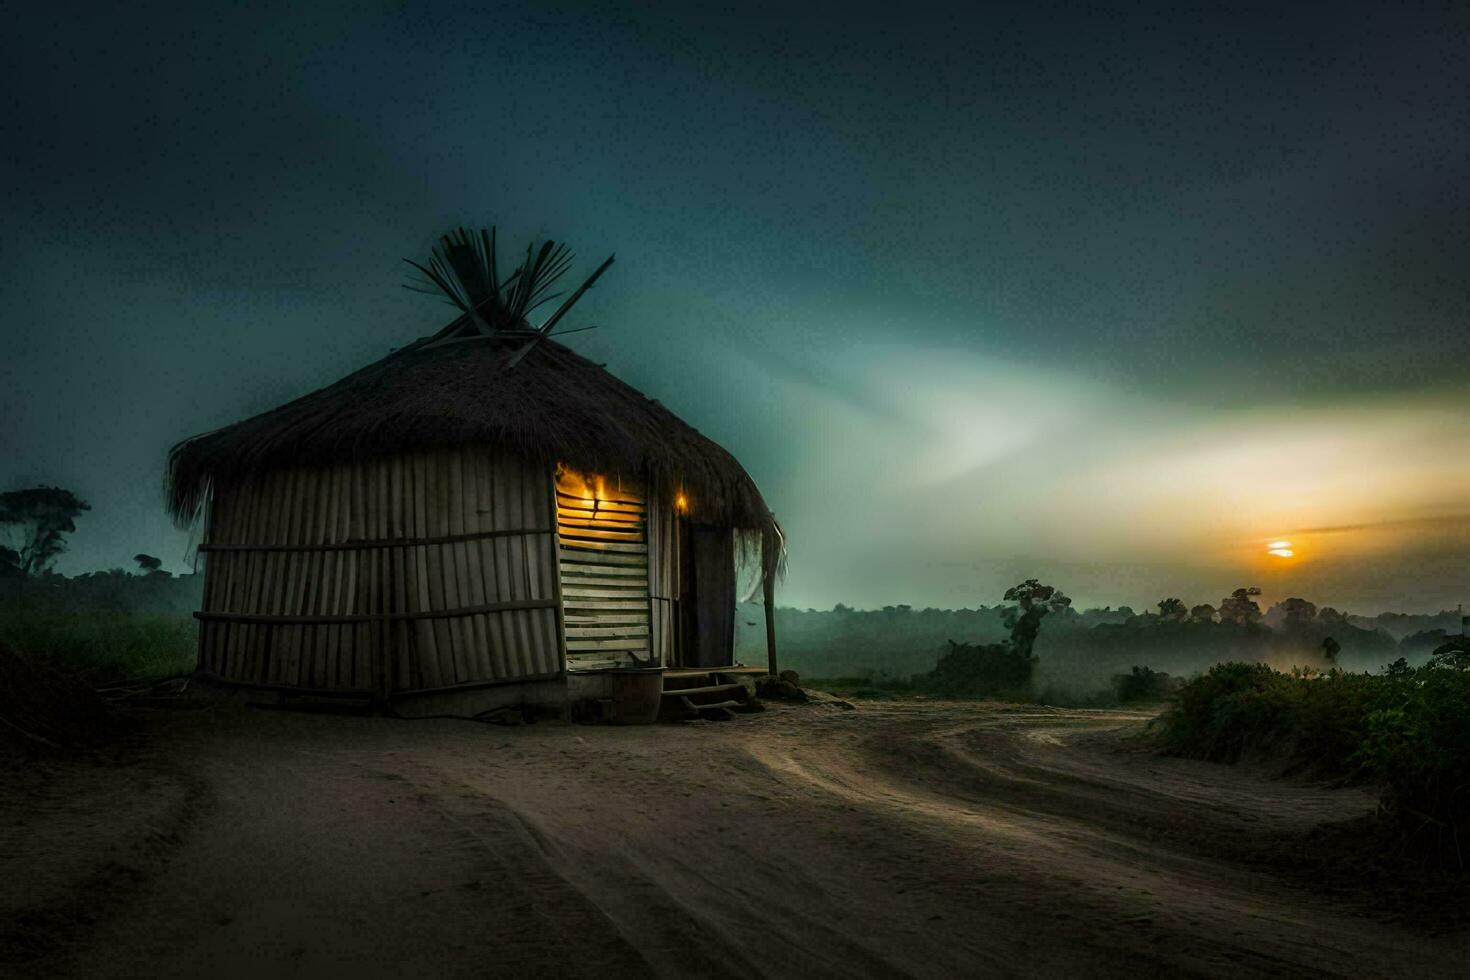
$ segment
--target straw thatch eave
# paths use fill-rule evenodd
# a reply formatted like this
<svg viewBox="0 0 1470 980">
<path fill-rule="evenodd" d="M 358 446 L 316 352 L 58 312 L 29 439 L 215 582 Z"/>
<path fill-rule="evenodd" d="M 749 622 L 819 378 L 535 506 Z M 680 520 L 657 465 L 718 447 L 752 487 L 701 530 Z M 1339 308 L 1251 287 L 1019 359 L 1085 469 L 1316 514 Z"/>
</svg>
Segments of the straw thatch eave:
<svg viewBox="0 0 1470 980">
<path fill-rule="evenodd" d="M 554 340 L 540 340 L 512 367 L 507 366 L 526 341 L 510 334 L 416 343 L 306 396 L 244 421 L 182 441 L 171 449 L 167 481 L 168 506 L 176 522 L 186 525 L 195 520 L 215 487 L 232 485 L 277 468 L 336 463 L 407 451 L 472 444 L 545 462 L 648 482 L 669 501 L 680 490 L 688 497 L 691 519 L 759 534 L 767 554 L 760 564 L 773 571 L 780 533 L 755 483 L 731 454 L 664 407 Z"/>
</svg>

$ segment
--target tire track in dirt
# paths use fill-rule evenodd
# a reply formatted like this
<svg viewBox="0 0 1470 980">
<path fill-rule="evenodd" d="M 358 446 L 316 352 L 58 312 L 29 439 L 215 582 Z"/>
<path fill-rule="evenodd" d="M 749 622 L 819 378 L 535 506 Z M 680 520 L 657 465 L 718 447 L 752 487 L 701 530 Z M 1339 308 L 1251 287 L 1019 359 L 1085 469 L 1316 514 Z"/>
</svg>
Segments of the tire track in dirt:
<svg viewBox="0 0 1470 980">
<path fill-rule="evenodd" d="M 119 751 L 99 760 L 35 759 L 25 763 L 26 773 L 5 773 L 12 790 L 0 802 L 0 878 L 9 886 L 0 907 L 0 966 L 23 976 L 30 964 L 66 947 L 69 942 L 130 903 L 166 870 L 171 858 L 212 808 L 213 799 L 206 782 L 191 772 L 148 755 L 140 760 Z M 33 831 L 42 821 L 60 830 L 42 840 Z M 59 844 L 63 854 L 45 853 Z"/>
<path fill-rule="evenodd" d="M 842 736 L 846 719 L 832 723 L 829 737 L 813 737 L 791 751 L 756 744 L 751 751 L 778 775 L 916 824 L 957 849 L 956 860 L 1006 868 L 1039 888 L 1064 881 L 1068 892 L 1086 897 L 1091 919 L 1070 923 L 1167 962 L 1171 969 L 1335 975 L 1455 975 L 1460 967 L 1445 963 L 1442 950 L 1427 954 L 1416 937 L 1343 915 L 1336 908 L 1275 878 L 1221 859 L 1231 845 L 1200 846 L 1244 817 L 1267 823 L 1274 809 L 1305 799 L 1314 815 L 1352 816 L 1368 797 L 1277 783 L 1269 788 L 1217 766 L 1215 776 L 1224 787 L 1212 795 L 1193 779 L 1186 799 L 1173 794 L 1171 780 L 1140 787 L 1124 770 L 1128 760 L 1071 748 L 1071 738 L 1139 720 L 1138 716 L 1047 711 L 970 716 L 960 724 L 927 706 L 919 710 L 887 709 L 907 722 L 900 731 Z M 1211 808 L 1213 802 L 1225 803 L 1225 818 Z"/>
</svg>

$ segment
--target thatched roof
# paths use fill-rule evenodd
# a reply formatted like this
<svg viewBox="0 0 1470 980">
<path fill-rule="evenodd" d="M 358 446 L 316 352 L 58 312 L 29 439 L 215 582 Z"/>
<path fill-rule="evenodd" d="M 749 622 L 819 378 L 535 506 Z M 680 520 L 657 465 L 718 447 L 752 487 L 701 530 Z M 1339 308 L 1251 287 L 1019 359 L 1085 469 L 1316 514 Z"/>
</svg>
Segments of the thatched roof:
<svg viewBox="0 0 1470 980">
<path fill-rule="evenodd" d="M 780 539 L 776 525 L 754 481 L 731 454 L 658 403 L 559 343 L 545 338 L 533 344 L 513 367 L 507 364 L 528 345 L 526 332 L 502 331 L 496 334 L 446 338 L 444 333 L 402 349 L 326 387 L 273 410 L 177 444 L 170 453 L 167 488 L 169 507 L 176 521 L 186 524 L 194 520 L 214 486 L 228 485 L 269 469 L 339 462 L 427 447 L 478 444 L 552 464 L 559 461 L 577 469 L 649 481 L 669 499 L 680 490 L 686 494 L 692 519 L 759 533 L 769 548 Z"/>
</svg>

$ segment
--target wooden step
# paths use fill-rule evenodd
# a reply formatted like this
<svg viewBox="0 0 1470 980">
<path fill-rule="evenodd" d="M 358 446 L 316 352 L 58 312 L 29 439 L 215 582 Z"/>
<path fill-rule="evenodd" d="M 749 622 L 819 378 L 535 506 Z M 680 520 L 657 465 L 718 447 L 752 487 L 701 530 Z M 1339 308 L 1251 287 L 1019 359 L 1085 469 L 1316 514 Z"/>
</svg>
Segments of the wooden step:
<svg viewBox="0 0 1470 980">
<path fill-rule="evenodd" d="M 734 718 L 733 712 L 742 707 L 741 703 L 736 701 L 724 701 L 716 703 L 708 703 L 698 704 L 686 698 L 680 698 L 679 701 L 686 720 L 694 720 L 698 719 L 726 721 Z"/>
<path fill-rule="evenodd" d="M 666 680 L 696 680 L 702 682 L 707 682 L 723 677 L 764 677 L 768 671 L 763 667 L 751 667 L 740 665 L 732 666 L 696 668 L 670 668 L 664 672 Z"/>
<path fill-rule="evenodd" d="M 666 697 L 691 696 L 702 696 L 716 694 L 726 694 L 734 692 L 741 692 L 742 698 L 746 691 L 742 684 L 728 683 L 685 688 L 665 688 L 662 695 Z"/>
</svg>

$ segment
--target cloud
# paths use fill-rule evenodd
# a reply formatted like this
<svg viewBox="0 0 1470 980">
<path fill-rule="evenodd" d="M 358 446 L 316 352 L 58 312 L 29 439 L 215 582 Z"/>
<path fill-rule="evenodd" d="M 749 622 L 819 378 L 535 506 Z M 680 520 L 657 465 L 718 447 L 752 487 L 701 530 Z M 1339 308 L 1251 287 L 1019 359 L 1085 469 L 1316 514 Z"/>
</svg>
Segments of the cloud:
<svg viewBox="0 0 1470 980">
<path fill-rule="evenodd" d="M 1286 534 L 1305 535 L 1317 535 L 1375 531 L 1416 530 L 1430 531 L 1448 528 L 1461 528 L 1470 527 L 1470 513 L 1464 513 L 1390 520 L 1385 520 L 1336 525 L 1298 528 L 1285 532 Z"/>
</svg>

